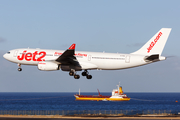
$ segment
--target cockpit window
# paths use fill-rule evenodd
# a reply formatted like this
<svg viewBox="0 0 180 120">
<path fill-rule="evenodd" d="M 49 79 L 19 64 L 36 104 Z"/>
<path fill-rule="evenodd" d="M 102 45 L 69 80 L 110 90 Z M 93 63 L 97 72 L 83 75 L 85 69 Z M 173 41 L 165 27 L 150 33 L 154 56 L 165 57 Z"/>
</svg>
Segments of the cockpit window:
<svg viewBox="0 0 180 120">
<path fill-rule="evenodd" d="M 7 52 L 7 54 L 10 54 L 10 52 Z"/>
</svg>

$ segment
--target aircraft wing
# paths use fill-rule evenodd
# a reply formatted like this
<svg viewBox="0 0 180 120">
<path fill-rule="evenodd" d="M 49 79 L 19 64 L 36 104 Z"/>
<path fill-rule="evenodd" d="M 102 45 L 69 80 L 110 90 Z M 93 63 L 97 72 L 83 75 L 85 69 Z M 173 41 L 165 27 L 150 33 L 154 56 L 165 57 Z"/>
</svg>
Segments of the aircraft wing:
<svg viewBox="0 0 180 120">
<path fill-rule="evenodd" d="M 72 65 L 77 67 L 81 69 L 97 69 L 97 66 L 91 63 L 86 62 L 78 61 L 75 56 L 75 45 L 77 44 L 73 44 L 69 47 L 70 48 L 66 50 L 62 55 L 58 57 L 55 61 L 61 64 L 62 65 Z"/>
<path fill-rule="evenodd" d="M 68 48 L 70 49 L 68 49 L 59 57 L 54 61 L 58 62 L 63 65 L 71 65 L 80 66 L 79 63 L 74 55 L 75 55 L 75 45 L 77 44 L 73 44 Z"/>
</svg>

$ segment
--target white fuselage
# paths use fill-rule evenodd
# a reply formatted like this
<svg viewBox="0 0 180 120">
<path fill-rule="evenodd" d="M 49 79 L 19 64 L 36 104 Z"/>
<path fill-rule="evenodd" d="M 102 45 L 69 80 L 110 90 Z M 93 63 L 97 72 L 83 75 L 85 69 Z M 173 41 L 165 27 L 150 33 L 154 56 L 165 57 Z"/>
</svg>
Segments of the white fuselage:
<svg viewBox="0 0 180 120">
<path fill-rule="evenodd" d="M 145 56 L 143 55 L 126 54 L 116 53 L 111 53 L 91 52 L 79 51 L 75 51 L 75 56 L 77 60 L 80 64 L 83 70 L 84 69 L 91 69 L 110 70 L 115 70 L 129 68 L 144 65 L 152 62 L 147 62 L 144 60 Z M 64 51 L 62 50 L 57 50 L 37 49 L 16 49 L 10 51 L 4 55 L 5 56 L 3 57 L 12 62 L 25 65 L 38 65 L 39 62 L 45 61 L 55 61 L 58 57 L 62 55 Z"/>
</svg>

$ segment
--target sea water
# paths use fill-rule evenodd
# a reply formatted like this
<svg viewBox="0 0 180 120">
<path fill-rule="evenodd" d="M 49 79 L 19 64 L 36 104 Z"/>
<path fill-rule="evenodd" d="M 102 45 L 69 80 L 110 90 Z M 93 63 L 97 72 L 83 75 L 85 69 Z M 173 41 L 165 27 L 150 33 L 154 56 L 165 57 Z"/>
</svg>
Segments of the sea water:
<svg viewBox="0 0 180 120">
<path fill-rule="evenodd" d="M 146 110 L 165 110 L 180 111 L 180 93 L 126 93 L 128 97 L 132 98 L 131 99 L 130 101 L 116 101 L 118 102 L 110 101 L 76 101 L 74 95 L 75 93 L 0 93 L 0 110 L 137 110 L 141 111 Z M 98 95 L 98 93 L 80 93 L 83 95 Z M 103 95 L 111 95 L 111 93 L 100 93 Z"/>
</svg>

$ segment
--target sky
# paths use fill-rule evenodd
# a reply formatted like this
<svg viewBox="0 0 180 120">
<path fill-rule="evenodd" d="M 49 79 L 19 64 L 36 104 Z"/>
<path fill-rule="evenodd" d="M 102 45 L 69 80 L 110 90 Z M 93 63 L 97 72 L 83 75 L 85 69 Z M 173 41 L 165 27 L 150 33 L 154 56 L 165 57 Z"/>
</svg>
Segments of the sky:
<svg viewBox="0 0 180 120">
<path fill-rule="evenodd" d="M 180 30 L 180 0 L 120 0 L 0 0 L 0 92 L 78 92 L 80 87 L 81 92 L 97 92 L 97 88 L 102 92 L 110 92 L 118 86 L 116 86 L 120 81 L 124 92 L 180 92 L 180 58 L 179 49 L 180 42 L 179 38 Z M 17 64 L 9 62 L 3 58 L 3 55 L 10 50 L 18 48 L 38 48 L 47 49 L 66 50 L 71 44 L 76 43 L 76 51 L 85 51 L 119 53 L 131 53 L 137 50 L 151 38 L 155 34 L 162 28 L 173 28 L 163 51 L 162 55 L 169 58 L 166 60 L 139 67 L 121 70 L 89 70 L 94 79 L 89 80 L 81 76 L 81 78 L 77 80 L 72 77 L 66 72 L 60 70 L 58 71 L 39 71 L 36 66 L 30 66 L 22 65 L 23 71 L 18 73 L 17 68 Z"/>
</svg>

